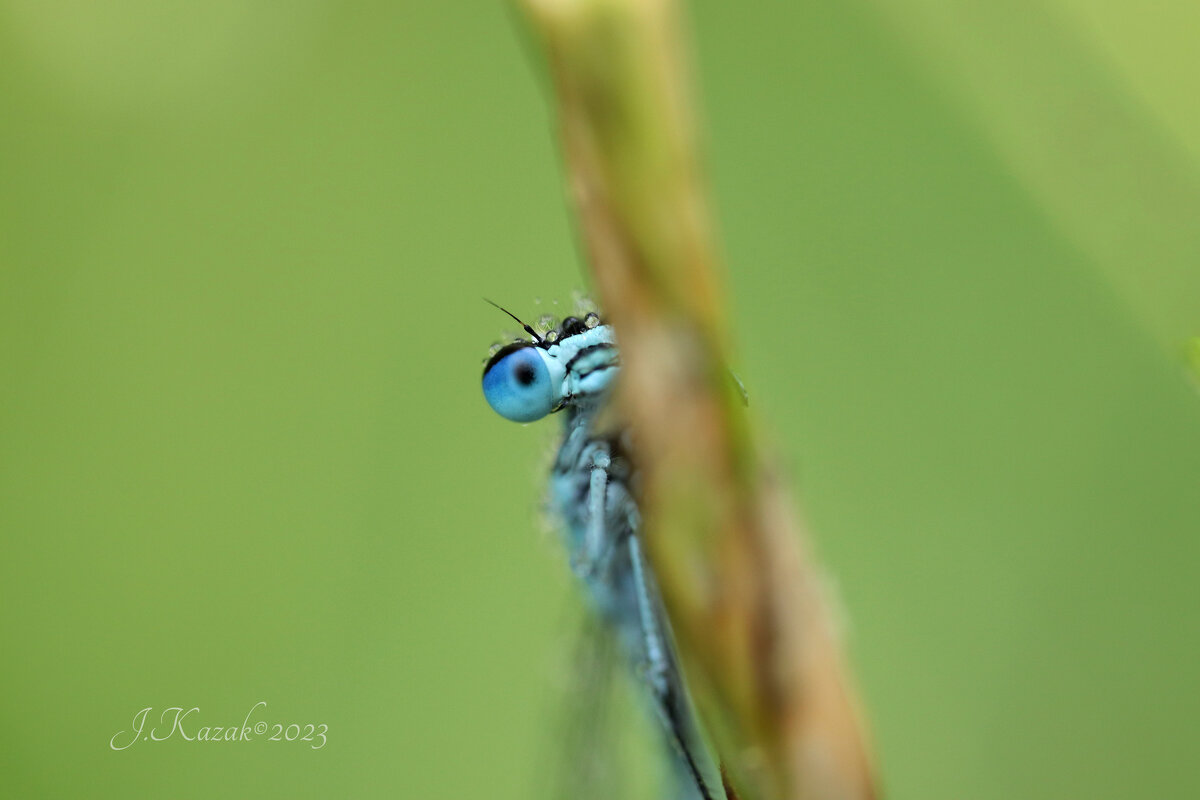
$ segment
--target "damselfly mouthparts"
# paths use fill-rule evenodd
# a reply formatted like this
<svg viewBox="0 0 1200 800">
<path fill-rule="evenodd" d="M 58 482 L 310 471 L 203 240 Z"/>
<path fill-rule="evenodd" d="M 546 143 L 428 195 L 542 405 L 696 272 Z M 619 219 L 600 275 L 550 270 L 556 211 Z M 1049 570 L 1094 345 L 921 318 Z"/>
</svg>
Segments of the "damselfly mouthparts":
<svg viewBox="0 0 1200 800">
<path fill-rule="evenodd" d="M 514 342 L 497 350 L 486 363 L 481 381 L 486 400 L 499 415 L 516 422 L 531 422 L 559 411 L 563 417 L 563 438 L 551 471 L 551 501 L 563 524 L 563 537 L 571 568 L 580 581 L 589 610 L 615 633 L 622 653 L 658 720 L 673 782 L 671 797 L 680 800 L 726 800 L 719 771 L 704 742 L 679 664 L 670 627 L 653 574 L 644 556 L 636 467 L 627 431 L 617 422 L 607 405 L 621 364 L 613 330 L 595 313 L 565 319 L 541 334 L 505 310 L 522 325 L 531 338 Z"/>
</svg>

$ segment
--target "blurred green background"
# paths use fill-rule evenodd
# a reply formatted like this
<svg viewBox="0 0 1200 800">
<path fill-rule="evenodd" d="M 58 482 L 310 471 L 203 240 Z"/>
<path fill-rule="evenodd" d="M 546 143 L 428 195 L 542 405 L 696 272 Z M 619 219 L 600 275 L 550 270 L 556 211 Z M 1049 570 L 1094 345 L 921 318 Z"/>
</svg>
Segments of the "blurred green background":
<svg viewBox="0 0 1200 800">
<path fill-rule="evenodd" d="M 491 414 L 477 388 L 485 348 L 510 326 L 481 295 L 532 317 L 583 284 L 540 74 L 504 4 L 228 0 L 199 3 L 0 0 L 0 785 L 2 797 L 528 797 L 552 762 L 555 666 L 569 640 L 571 588 L 552 537 L 537 522 L 542 465 L 556 426 L 515 426 Z M 713 182 L 726 249 L 741 374 L 790 467 L 839 598 L 889 798 L 1197 797 L 1199 601 L 1200 400 L 1179 355 L 1200 327 L 1200 6 L 1189 0 L 1154 4 L 1044 0 L 999 3 L 867 0 L 746 7 L 706 0 L 691 7 Z M 108 742 L 142 707 L 198 706 L 200 724 L 237 725 L 258 700 L 264 721 L 328 724 L 329 744 L 149 742 L 115 753 Z"/>
</svg>

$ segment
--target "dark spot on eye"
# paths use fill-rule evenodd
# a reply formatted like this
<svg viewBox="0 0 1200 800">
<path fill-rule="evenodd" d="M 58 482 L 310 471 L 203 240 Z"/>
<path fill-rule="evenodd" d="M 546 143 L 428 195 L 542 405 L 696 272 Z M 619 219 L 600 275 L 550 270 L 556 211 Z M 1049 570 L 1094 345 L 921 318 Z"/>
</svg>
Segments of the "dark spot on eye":
<svg viewBox="0 0 1200 800">
<path fill-rule="evenodd" d="M 536 377 L 536 373 L 533 366 L 526 362 L 517 365 L 514 369 L 513 375 L 517 382 L 524 386 L 528 386 L 534 383 Z"/>
</svg>

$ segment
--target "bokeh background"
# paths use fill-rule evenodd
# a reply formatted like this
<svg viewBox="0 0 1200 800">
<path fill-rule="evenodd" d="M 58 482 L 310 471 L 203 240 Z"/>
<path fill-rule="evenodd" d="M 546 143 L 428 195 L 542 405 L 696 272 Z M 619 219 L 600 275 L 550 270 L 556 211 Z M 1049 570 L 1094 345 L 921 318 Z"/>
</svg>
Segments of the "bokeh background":
<svg viewBox="0 0 1200 800">
<path fill-rule="evenodd" d="M 0 797 L 531 797 L 552 765 L 557 654 L 569 644 L 571 588 L 552 537 L 538 523 L 541 471 L 555 425 L 516 426 L 491 414 L 477 388 L 484 351 L 510 325 L 481 295 L 535 317 L 584 286 L 540 72 L 504 4 L 227 0 L 199 3 L 0 0 Z M 1184 366 L 1183 343 L 1200 331 L 1200 6 L 1188 0 L 1138 4 L 1081 0 L 859 0 L 746 7 L 708 0 L 691 5 L 711 173 L 725 246 L 740 373 L 789 467 L 845 613 L 846 630 L 889 798 L 1192 798 L 1200 795 L 1197 591 L 1200 562 L 1200 397 Z M 297 743 L 145 743 L 114 753 L 108 743 L 142 707 L 199 706 L 201 724 L 237 724 L 258 700 L 265 721 L 328 724 L 329 745 L 315 752 Z"/>
</svg>

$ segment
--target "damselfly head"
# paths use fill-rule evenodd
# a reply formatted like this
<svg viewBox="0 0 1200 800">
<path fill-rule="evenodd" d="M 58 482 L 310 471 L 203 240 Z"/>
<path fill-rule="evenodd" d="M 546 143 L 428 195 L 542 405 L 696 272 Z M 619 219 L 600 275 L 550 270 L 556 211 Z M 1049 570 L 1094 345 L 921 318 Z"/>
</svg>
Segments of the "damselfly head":
<svg viewBox="0 0 1200 800">
<path fill-rule="evenodd" d="M 567 406 L 578 408 L 596 403 L 606 392 L 618 362 L 612 334 L 595 311 L 587 311 L 583 317 L 569 316 L 559 322 L 548 316 L 539 317 L 536 326 L 529 325 L 512 313 L 489 300 L 490 303 L 518 322 L 531 338 L 491 348 L 483 372 L 483 391 L 488 404 L 503 417 L 517 422 L 531 422 Z"/>
</svg>

